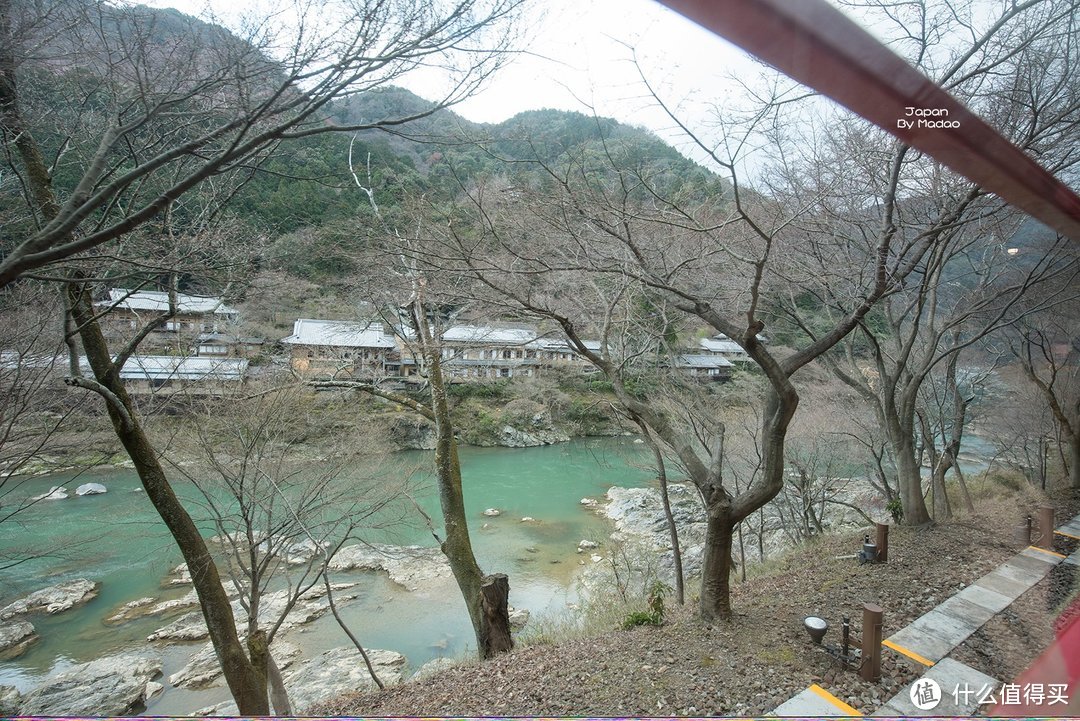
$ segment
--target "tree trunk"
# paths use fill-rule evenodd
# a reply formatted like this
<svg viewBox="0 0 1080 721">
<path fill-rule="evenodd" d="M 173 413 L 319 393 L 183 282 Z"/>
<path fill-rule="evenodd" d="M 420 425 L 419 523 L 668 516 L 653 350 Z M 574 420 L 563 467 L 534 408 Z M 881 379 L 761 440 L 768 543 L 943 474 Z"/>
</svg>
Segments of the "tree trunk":
<svg viewBox="0 0 1080 721">
<path fill-rule="evenodd" d="M 273 658 L 272 654 L 267 653 L 267 675 L 270 692 L 270 699 L 274 714 L 278 716 L 293 716 L 294 714 L 280 670 Z"/>
<path fill-rule="evenodd" d="M 89 291 L 82 283 L 68 284 L 66 303 L 98 385 L 95 390 L 104 390 L 107 410 L 115 432 L 132 461 L 149 499 L 168 528 L 188 566 L 214 648 L 240 713 L 244 715 L 264 715 L 269 712 L 264 678 L 251 664 L 237 635 L 232 609 L 214 562 L 197 528 L 174 493 L 158 460 L 156 451 L 143 431 L 95 316 Z M 50 174 L 37 144 L 23 124 L 19 106 L 11 39 L 11 3 L 5 0 L 0 2 L 0 124 L 13 137 L 25 171 L 35 210 L 43 223 L 57 216 L 59 206 L 52 187 Z"/>
<path fill-rule="evenodd" d="M 764 550 L 764 533 L 766 529 L 766 523 L 763 509 L 758 511 L 758 524 L 757 543 L 759 555 L 759 562 L 763 563 L 765 561 Z"/>
<path fill-rule="evenodd" d="M 494 574 L 484 577 L 481 587 L 481 608 L 483 621 L 481 629 L 482 637 L 478 639 L 482 646 L 480 654 L 482 658 L 490 658 L 513 649 L 513 643 L 508 616 L 508 604 L 509 586 L 508 577 L 504 574 Z"/>
<path fill-rule="evenodd" d="M 112 401 L 105 403 L 115 432 L 131 459 L 149 499 L 170 531 L 188 567 L 212 643 L 227 683 L 241 715 L 268 715 L 269 711 L 265 678 L 249 660 L 239 639 L 230 601 L 224 589 L 215 563 L 198 529 L 175 494 L 158 459 L 156 452 L 138 421 L 137 414 L 114 365 L 106 342 L 96 321 L 89 292 L 84 285 L 73 283 L 68 286 L 68 303 L 96 381 L 121 405 L 118 409 Z"/>
<path fill-rule="evenodd" d="M 509 635 L 508 611 L 505 603 L 491 608 L 502 616 L 493 623 L 488 617 L 482 603 L 482 589 L 485 577 L 476 560 L 471 544 L 463 495 L 460 464 L 441 367 L 441 350 L 431 336 L 422 304 L 418 301 L 414 305 L 414 319 L 426 362 L 436 429 L 435 461 L 441 506 L 446 536 L 440 547 L 447 559 L 465 602 L 475 634 L 479 657 L 484 660 L 513 647 L 513 642 Z M 507 636 L 502 638 L 504 628 Z"/>
<path fill-rule="evenodd" d="M 746 560 L 743 525 L 741 522 L 737 528 L 740 555 L 739 566 L 741 581 L 744 582 L 747 580 L 746 573 Z"/>
<path fill-rule="evenodd" d="M 1074 489 L 1080 489 L 1080 432 L 1072 435 L 1066 440 L 1069 447 L 1069 471 L 1070 487 Z"/>
<path fill-rule="evenodd" d="M 952 518 L 951 504 L 948 497 L 945 481 L 946 472 L 949 466 L 943 458 L 939 458 L 932 472 L 932 479 L 934 518 L 939 520 Z"/>
<path fill-rule="evenodd" d="M 923 496 L 922 485 L 921 468 L 916 461 L 912 426 L 903 424 L 891 413 L 886 426 L 897 472 L 898 488 L 903 510 L 903 524 L 917 526 L 928 524 L 932 521 Z"/>
<path fill-rule="evenodd" d="M 653 453 L 657 468 L 657 475 L 660 487 L 662 504 L 672 546 L 676 600 L 679 605 L 683 605 L 685 596 L 684 589 L 684 575 L 678 531 L 671 508 L 665 464 L 660 446 L 649 432 L 647 424 L 635 417 L 637 424 Z M 742 550 L 741 535 L 740 536 L 740 551 Z"/>
<path fill-rule="evenodd" d="M 730 511 L 726 508 L 712 508 L 707 510 L 708 519 L 702 568 L 702 579 L 700 605 L 700 615 L 705 621 L 730 620 L 732 613 L 730 599 L 730 576 L 732 569 L 732 558 L 734 526 L 730 518 Z"/>
<path fill-rule="evenodd" d="M 965 507 L 969 514 L 975 514 L 975 507 L 973 501 L 966 483 L 966 479 L 958 461 L 954 460 L 953 467 L 953 471 L 957 477 Z"/>
</svg>

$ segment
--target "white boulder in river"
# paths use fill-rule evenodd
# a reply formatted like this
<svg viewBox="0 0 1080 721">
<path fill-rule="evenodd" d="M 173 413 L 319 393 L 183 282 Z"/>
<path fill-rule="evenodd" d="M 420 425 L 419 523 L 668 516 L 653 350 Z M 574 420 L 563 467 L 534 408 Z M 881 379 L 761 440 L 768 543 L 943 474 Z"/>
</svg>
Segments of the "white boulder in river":
<svg viewBox="0 0 1080 721">
<path fill-rule="evenodd" d="M 107 489 L 103 484 L 97 483 L 86 483 L 77 487 L 75 492 L 77 496 L 95 495 L 107 493 Z"/>
<path fill-rule="evenodd" d="M 438 547 L 398 546 L 383 544 L 358 544 L 343 547 L 331 559 L 329 567 L 333 571 L 364 570 L 384 570 L 392 581 L 410 591 L 423 590 L 453 577 L 449 564 Z"/>
<path fill-rule="evenodd" d="M 45 612 L 51 614 L 62 612 L 96 597 L 100 588 L 100 583 L 82 579 L 77 579 L 36 591 L 0 609 L 0 620 L 6 620 L 14 616 L 34 612 Z"/>
<path fill-rule="evenodd" d="M 160 659 L 144 655 L 121 654 L 77 665 L 49 679 L 23 697 L 19 707 L 19 716 L 125 716 L 140 712 L 147 697 L 147 686 L 161 673 L 162 665 Z"/>
<path fill-rule="evenodd" d="M 69 497 L 65 488 L 61 486 L 54 486 L 46 493 L 30 498 L 31 502 L 46 500 L 63 500 Z"/>
<path fill-rule="evenodd" d="M 38 637 L 32 624 L 25 621 L 16 621 L 0 624 L 0 659 L 14 658 L 22 654 L 33 642 L 37 641 Z M 5 714 L 1 711 L 0 716 Z"/>
<path fill-rule="evenodd" d="M 375 688 L 362 658 L 354 646 L 333 649 L 293 666 L 289 671 L 283 673 L 283 681 L 295 714 L 303 714 L 314 704 L 331 699 L 349 692 Z M 377 675 L 384 684 L 391 685 L 401 682 L 407 659 L 398 652 L 374 649 L 366 652 Z M 237 708 L 234 702 L 227 702 L 195 711 L 195 716 L 237 716 Z"/>
<path fill-rule="evenodd" d="M 352 691 L 376 688 L 356 647 L 338 647 L 299 664 L 283 674 L 283 680 L 294 709 L 298 713 L 303 713 L 314 704 Z M 408 660 L 401 654 L 394 651 L 376 649 L 366 651 L 376 673 L 384 684 L 389 685 L 400 683 Z"/>
<path fill-rule="evenodd" d="M 0 717 L 15 716 L 18 714 L 21 701 L 21 695 L 17 688 L 13 686 L 0 685 Z"/>
</svg>

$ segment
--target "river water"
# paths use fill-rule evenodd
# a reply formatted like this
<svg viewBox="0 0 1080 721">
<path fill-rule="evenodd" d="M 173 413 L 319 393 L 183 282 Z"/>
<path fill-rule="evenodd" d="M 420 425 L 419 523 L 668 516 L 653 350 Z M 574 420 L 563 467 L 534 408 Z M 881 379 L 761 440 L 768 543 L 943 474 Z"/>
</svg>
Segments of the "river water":
<svg viewBox="0 0 1080 721">
<path fill-rule="evenodd" d="M 0 573 L 0 606 L 25 593 L 72 578 L 88 578 L 102 583 L 100 596 L 84 606 L 56 615 L 31 618 L 41 639 L 18 659 L 0 662 L 0 684 L 29 690 L 48 674 L 97 657 L 127 649 L 148 650 L 164 655 L 165 677 L 181 668 L 202 643 L 151 648 L 144 638 L 167 621 L 146 617 L 116 627 L 102 623 L 122 603 L 150 595 L 165 600 L 183 595 L 190 588 L 164 589 L 161 584 L 168 572 L 180 562 L 179 554 L 131 471 L 109 469 L 83 473 L 76 479 L 62 475 L 30 481 L 23 489 L 29 496 L 45 492 L 53 485 L 67 485 L 71 499 L 40 502 L 0 528 L 0 550 L 35 549 L 46 554 Z M 508 573 L 511 585 L 510 605 L 530 610 L 534 618 L 563 614 L 576 597 L 573 580 L 582 558 L 575 551 L 580 539 L 601 539 L 611 532 L 606 523 L 579 503 L 584 496 L 601 497 L 611 485 L 640 486 L 651 475 L 641 467 L 642 448 L 629 438 L 581 439 L 558 445 L 523 449 L 462 447 L 461 452 L 464 488 L 476 555 L 484 571 Z M 432 658 L 461 656 L 472 651 L 473 638 L 464 607 L 453 581 L 432 592 L 407 593 L 380 573 L 342 573 L 342 580 L 358 581 L 359 598 L 342 607 L 342 614 L 367 648 L 384 648 L 404 653 L 414 669 Z M 419 468 L 420 488 L 412 495 L 432 518 L 439 518 L 437 497 L 425 465 L 430 464 L 431 452 L 397 453 L 392 462 L 366 472 L 384 473 L 388 483 Z M 148 706 L 148 715 L 183 714 L 229 697 L 224 687 L 195 692 L 166 686 L 166 692 Z M 306 655 L 349 643 L 329 615 L 286 638 L 304 647 Z M 417 515 L 417 523 L 369 540 L 434 546 L 434 540 Z M 76 484 L 99 481 L 109 489 L 105 495 L 74 497 Z M 189 483 L 175 482 L 178 493 L 190 502 L 198 493 Z M 502 511 L 499 517 L 484 517 L 483 510 L 494 507 Z M 527 515 L 537 522 L 522 523 Z"/>
</svg>

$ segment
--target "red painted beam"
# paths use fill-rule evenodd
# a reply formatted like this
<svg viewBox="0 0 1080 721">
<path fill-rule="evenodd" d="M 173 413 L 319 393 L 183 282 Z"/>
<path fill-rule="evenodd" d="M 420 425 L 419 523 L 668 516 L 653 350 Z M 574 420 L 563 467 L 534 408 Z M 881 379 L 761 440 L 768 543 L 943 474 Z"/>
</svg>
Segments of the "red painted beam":
<svg viewBox="0 0 1080 721">
<path fill-rule="evenodd" d="M 1072 239 L 1080 243 L 1080 197 L 968 109 L 824 0 L 657 0 L 663 4 L 739 46 L 799 82 L 818 91 Z M 900 127 L 899 120 L 917 121 L 919 117 L 907 115 L 909 108 L 948 113 L 923 120 L 949 120 L 959 127 Z"/>
</svg>

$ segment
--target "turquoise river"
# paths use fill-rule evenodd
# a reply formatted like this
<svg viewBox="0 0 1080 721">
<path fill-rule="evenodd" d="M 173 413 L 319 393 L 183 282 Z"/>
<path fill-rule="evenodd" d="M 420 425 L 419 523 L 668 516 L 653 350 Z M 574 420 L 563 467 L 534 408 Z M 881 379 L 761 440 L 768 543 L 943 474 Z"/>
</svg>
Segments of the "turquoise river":
<svg viewBox="0 0 1080 721">
<path fill-rule="evenodd" d="M 109 469 L 35 479 L 19 489 L 29 495 L 44 493 L 53 485 L 65 485 L 72 496 L 68 500 L 39 502 L 0 529 L 0 550 L 6 555 L 32 549 L 47 549 L 47 554 L 0 572 L 0 606 L 28 592 L 68 579 L 87 578 L 102 583 L 100 596 L 84 606 L 56 615 L 31 617 L 41 639 L 19 658 L 0 662 L 0 685 L 14 685 L 26 692 L 47 675 L 100 656 L 134 648 L 163 655 L 166 691 L 147 708 L 148 715 L 185 714 L 228 697 L 223 687 L 194 691 L 170 687 L 166 681 L 202 644 L 149 645 L 145 637 L 168 621 L 159 617 L 138 619 L 116 627 L 102 623 L 120 604 L 149 595 L 164 600 L 183 596 L 190 587 L 163 589 L 162 582 L 181 559 L 131 471 Z M 521 449 L 464 447 L 461 451 L 463 479 L 475 551 L 484 571 L 509 574 L 512 606 L 530 610 L 535 623 L 565 613 L 576 598 L 574 578 L 580 566 L 576 546 L 581 539 L 603 540 L 611 531 L 608 524 L 579 503 L 583 497 L 601 497 L 611 485 L 641 486 L 651 475 L 642 466 L 642 447 L 625 438 L 583 439 L 551 446 Z M 452 582 L 437 593 L 408 593 L 380 573 L 342 573 L 342 579 L 357 581 L 360 596 L 342 607 L 342 614 L 366 647 L 396 650 L 407 656 L 413 669 L 437 656 L 460 656 L 472 652 L 472 636 L 463 604 Z M 431 452 L 396 453 L 392 461 L 365 472 L 385 474 L 388 482 L 417 469 L 420 486 L 413 497 L 434 519 L 439 517 L 436 493 L 424 464 L 430 464 Z M 306 655 L 349 643 L 329 615 L 287 638 L 303 646 Z M 416 513 L 417 522 L 369 539 L 383 543 L 435 545 Z M 73 487 L 90 481 L 106 484 L 108 493 L 76 498 Z M 176 482 L 178 493 L 190 502 L 198 492 L 188 483 Z M 485 508 L 499 508 L 499 517 L 484 517 Z M 522 523 L 527 515 L 537 522 Z"/>
</svg>

